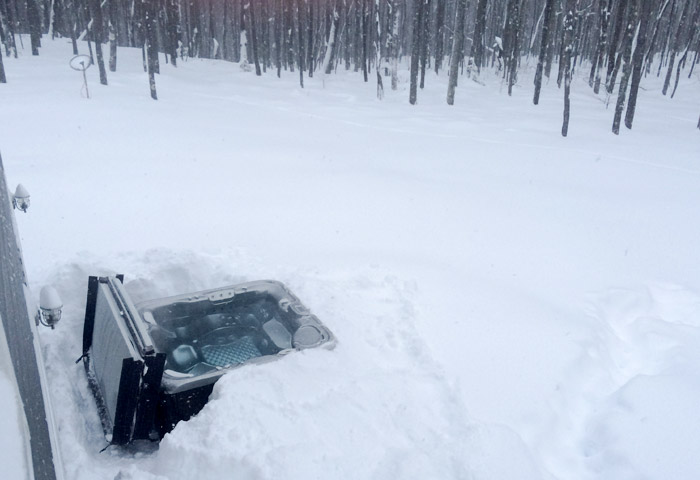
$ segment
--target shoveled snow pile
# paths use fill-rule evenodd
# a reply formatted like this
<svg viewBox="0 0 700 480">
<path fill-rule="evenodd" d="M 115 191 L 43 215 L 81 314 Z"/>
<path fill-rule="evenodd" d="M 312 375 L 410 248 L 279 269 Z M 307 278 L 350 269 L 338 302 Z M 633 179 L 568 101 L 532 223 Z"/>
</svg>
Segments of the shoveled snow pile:
<svg viewBox="0 0 700 480">
<path fill-rule="evenodd" d="M 572 87 L 572 117 L 568 139 L 559 137 L 563 93 L 552 83 L 544 88 L 540 106 L 531 106 L 530 72 L 525 66 L 512 98 L 500 92 L 500 78 L 487 73 L 484 84 L 462 80 L 454 108 L 444 104 L 445 77 L 430 77 L 416 107 L 408 105 L 405 81 L 381 102 L 374 98 L 374 87 L 350 72 L 308 80 L 302 91 L 294 75 L 257 77 L 230 63 L 196 60 L 161 66 L 158 103 L 150 100 L 139 52 L 120 48 L 119 71 L 109 75 L 110 87 L 98 86 L 96 69 L 88 70 L 92 99 L 80 98 L 81 77 L 69 68 L 70 44 L 48 41 L 39 57 L 5 58 L 9 84 L 0 86 L 3 115 L 0 143 L 10 186 L 22 182 L 33 196 L 31 209 L 17 218 L 32 291 L 53 283 L 65 304 L 57 330 L 41 332 L 68 479 L 311 478 L 376 479 L 693 479 L 700 474 L 700 284 L 698 261 L 700 187 L 699 76 L 683 80 L 673 101 L 660 95 L 657 77 L 648 77 L 640 96 L 634 130 L 610 134 L 612 113 L 579 78 Z M 285 282 L 339 339 L 336 348 L 295 352 L 276 362 L 240 368 L 222 378 L 201 414 L 179 425 L 159 444 L 107 449 L 82 367 L 74 362 L 80 356 L 87 276 L 123 272 L 129 292 L 139 301 L 268 277 Z"/>
</svg>

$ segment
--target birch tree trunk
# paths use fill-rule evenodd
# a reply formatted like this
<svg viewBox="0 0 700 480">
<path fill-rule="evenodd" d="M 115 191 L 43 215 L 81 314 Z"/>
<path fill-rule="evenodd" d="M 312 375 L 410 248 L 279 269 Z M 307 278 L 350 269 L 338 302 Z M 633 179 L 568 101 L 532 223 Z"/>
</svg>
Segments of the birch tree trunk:
<svg viewBox="0 0 700 480">
<path fill-rule="evenodd" d="M 117 19 L 117 7 L 116 0 L 109 0 L 109 26 L 108 24 L 109 32 L 108 31 L 110 46 L 109 71 L 116 72 L 117 62 L 117 31 L 115 26 Z"/>
<path fill-rule="evenodd" d="M 568 128 L 570 116 L 570 88 L 572 72 L 571 67 L 571 57 L 573 49 L 573 38 L 575 18 L 576 0 L 567 0 L 564 24 L 563 56 L 562 60 L 564 67 L 563 77 L 564 83 L 564 108 L 562 130 L 562 136 L 566 137 L 568 134 Z"/>
<path fill-rule="evenodd" d="M 390 30 L 387 37 L 387 50 L 390 56 L 391 72 L 391 86 L 392 90 L 397 90 L 398 86 L 398 64 L 400 51 L 399 40 L 400 11 L 398 3 L 401 0 L 387 0 L 389 13 L 390 25 Z"/>
<path fill-rule="evenodd" d="M 384 90 L 381 72 L 381 61 L 382 61 L 380 44 L 381 34 L 380 9 L 379 0 L 375 0 L 375 39 L 374 45 L 375 49 L 375 69 L 377 80 L 377 96 L 379 100 L 382 100 L 384 96 Z"/>
<path fill-rule="evenodd" d="M 154 9 L 152 3 L 146 0 L 141 0 L 142 5 L 145 18 L 145 27 L 144 46 L 147 58 L 147 68 L 148 72 L 151 97 L 154 101 L 158 99 L 156 90 L 155 75 L 157 56 L 157 44 L 155 28 L 155 18 Z"/>
<path fill-rule="evenodd" d="M 333 10 L 333 16 L 329 33 L 322 67 L 324 74 L 328 75 L 332 72 L 334 63 L 336 56 L 336 39 L 338 34 L 338 30 L 340 15 L 338 9 L 338 2 L 341 0 L 336 0 Z"/>
</svg>

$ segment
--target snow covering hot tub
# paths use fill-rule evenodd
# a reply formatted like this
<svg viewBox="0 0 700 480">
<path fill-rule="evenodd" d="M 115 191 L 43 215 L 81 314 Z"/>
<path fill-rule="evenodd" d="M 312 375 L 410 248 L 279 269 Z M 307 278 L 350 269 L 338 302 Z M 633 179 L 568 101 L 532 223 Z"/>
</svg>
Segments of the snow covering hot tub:
<svg viewBox="0 0 700 480">
<path fill-rule="evenodd" d="M 83 359 L 90 386 L 96 400 L 106 438 L 113 444 L 126 444 L 139 439 L 158 440 L 181 420 L 187 420 L 205 405 L 215 383 L 224 373 L 246 364 L 265 362 L 279 358 L 290 351 L 321 346 L 332 347 L 335 342 L 333 335 L 282 283 L 274 281 L 259 281 L 134 304 L 122 284 L 123 276 L 111 277 L 90 277 L 83 338 Z"/>
</svg>

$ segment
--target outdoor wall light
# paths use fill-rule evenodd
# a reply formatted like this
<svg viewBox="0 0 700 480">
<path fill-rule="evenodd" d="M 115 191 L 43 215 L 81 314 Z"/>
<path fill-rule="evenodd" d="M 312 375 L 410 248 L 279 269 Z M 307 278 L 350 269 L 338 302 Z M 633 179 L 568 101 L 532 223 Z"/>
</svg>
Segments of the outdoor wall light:
<svg viewBox="0 0 700 480">
<path fill-rule="evenodd" d="M 45 286 L 41 289 L 40 296 L 40 305 L 38 317 L 42 324 L 53 329 L 61 318 L 62 310 L 63 305 L 59 295 L 55 288 L 52 286 Z"/>
<path fill-rule="evenodd" d="M 26 212 L 30 205 L 30 195 L 26 188 L 22 184 L 18 184 L 13 197 L 13 207 L 26 213 Z"/>
</svg>

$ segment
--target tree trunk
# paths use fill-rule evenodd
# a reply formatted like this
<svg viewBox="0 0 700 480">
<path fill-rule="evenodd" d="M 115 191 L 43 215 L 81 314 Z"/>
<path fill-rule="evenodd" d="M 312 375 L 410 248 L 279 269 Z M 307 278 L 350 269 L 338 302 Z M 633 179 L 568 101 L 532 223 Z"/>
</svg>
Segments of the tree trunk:
<svg viewBox="0 0 700 480">
<path fill-rule="evenodd" d="M 338 2 L 341 0 L 336 0 L 333 10 L 333 16 L 326 46 L 323 64 L 323 72 L 327 75 L 331 73 L 333 69 L 333 65 L 335 61 L 336 55 L 337 44 L 336 44 L 338 33 L 339 21 L 340 17 L 338 9 Z"/>
<path fill-rule="evenodd" d="M 517 78 L 517 69 L 519 57 L 520 15 L 520 0 L 509 0 L 508 4 L 507 27 L 507 33 L 504 37 L 504 42 L 506 73 L 508 81 L 508 96 L 512 95 L 512 88 Z"/>
<path fill-rule="evenodd" d="M 278 78 L 281 78 L 282 63 L 284 47 L 284 11 L 282 2 L 286 0 L 279 0 L 277 11 L 279 18 L 276 19 L 275 26 L 275 34 L 276 56 L 277 74 Z"/>
<path fill-rule="evenodd" d="M 26 4 L 27 20 L 28 18 L 32 55 L 36 56 L 40 54 L 38 49 L 41 47 L 41 35 L 42 25 L 39 8 L 36 0 L 27 0 Z"/>
<path fill-rule="evenodd" d="M 92 31 L 94 35 L 95 49 L 101 84 L 103 85 L 107 85 L 107 78 L 102 49 L 103 35 L 103 20 L 100 0 L 90 0 L 90 7 L 92 19 Z"/>
<path fill-rule="evenodd" d="M 117 31 L 115 26 L 117 21 L 117 7 L 116 0 L 109 0 L 109 34 L 110 48 L 109 69 L 112 73 L 116 71 L 117 63 Z"/>
<path fill-rule="evenodd" d="M 178 26 L 180 22 L 178 7 L 176 0 L 167 0 L 167 34 L 169 41 L 169 51 L 171 64 L 175 67 L 177 66 L 178 48 Z M 225 37 L 222 41 L 226 42 Z"/>
<path fill-rule="evenodd" d="M 77 43 L 77 24 L 76 13 L 75 0 L 71 0 L 70 5 L 70 13 L 68 14 L 69 22 L 70 22 L 69 29 L 72 47 L 74 56 L 79 54 Z"/>
<path fill-rule="evenodd" d="M 623 109 L 624 109 L 627 90 L 632 68 L 631 59 L 632 46 L 637 26 L 638 8 L 637 0 L 631 0 L 623 44 L 622 59 L 623 64 L 622 73 L 616 106 L 612 130 L 614 134 L 618 135 Z"/>
<path fill-rule="evenodd" d="M 618 45 L 620 36 L 623 29 L 623 22 L 626 16 L 626 12 L 628 0 L 620 0 L 616 15 L 613 36 L 609 45 L 608 58 L 608 62 L 606 78 L 606 87 L 609 94 L 613 92 L 617 72 L 616 63 L 617 63 L 616 52 Z"/>
<path fill-rule="evenodd" d="M 671 0 L 665 0 L 663 4 L 660 8 L 656 17 L 652 31 L 651 39 L 648 45 L 647 50 L 645 56 L 645 64 L 649 65 L 651 60 L 651 56 L 658 37 L 660 23 L 662 19 L 667 8 L 671 2 Z M 671 9 L 671 15 L 673 15 L 675 4 L 675 0 L 673 2 Z"/>
<path fill-rule="evenodd" d="M 465 22 L 466 0 L 457 0 L 455 15 L 455 22 L 454 37 L 453 41 L 448 84 L 447 101 L 448 105 L 453 105 L 459 69 L 459 65 L 463 57 L 463 49 Z"/>
<path fill-rule="evenodd" d="M 446 2 L 442 0 L 437 0 L 436 25 L 436 40 L 434 64 L 436 75 L 442 67 L 442 63 L 444 58 L 444 47 L 445 25 L 445 6 Z"/>
<path fill-rule="evenodd" d="M 300 85 L 303 89 L 304 83 L 303 73 L 305 69 L 305 60 L 303 39 L 302 32 L 302 10 L 299 3 L 303 0 L 295 0 L 295 22 L 297 33 L 298 42 L 297 43 L 298 53 L 297 57 L 300 80 Z"/>
<path fill-rule="evenodd" d="M 379 0 L 375 0 L 375 43 L 374 41 L 376 61 L 375 64 L 375 69 L 377 80 L 377 95 L 378 99 L 382 100 L 384 96 L 384 90 L 381 72 L 381 50 L 380 46 L 381 36 L 381 30 Z"/>
<path fill-rule="evenodd" d="M 603 65 L 604 56 L 607 44 L 607 33 L 612 0 L 600 0 L 599 19 L 599 40 L 597 52 L 597 63 L 595 66 L 595 70 L 593 84 L 594 93 L 598 95 L 601 81 L 601 72 Z"/>
<path fill-rule="evenodd" d="M 693 21 L 690 23 L 691 27 L 691 33 L 689 37 L 683 54 L 680 60 L 679 60 L 676 72 L 676 77 L 673 90 L 671 94 L 671 98 L 673 98 L 675 94 L 676 90 L 678 86 L 681 68 L 684 66 L 690 49 L 692 44 L 696 37 L 698 37 L 700 29 L 700 6 L 696 10 Z"/>
<path fill-rule="evenodd" d="M 6 83 L 4 68 L 2 64 L 2 46 L 4 45 L 7 56 L 9 56 L 11 51 L 10 45 L 9 32 L 7 25 L 6 19 L 7 15 L 6 10 L 4 3 L 0 4 L 0 74 L 2 79 L 3 79 L 2 83 Z"/>
<path fill-rule="evenodd" d="M 546 0 L 543 23 L 540 52 L 539 53 L 534 82 L 535 86 L 535 90 L 533 99 L 533 103 L 537 105 L 539 101 L 546 52 L 548 44 L 550 41 L 550 28 L 551 18 L 554 12 L 554 0 Z"/>
<path fill-rule="evenodd" d="M 248 33 L 249 17 L 248 11 L 250 7 L 250 3 L 246 2 L 241 8 L 240 28 L 239 39 L 239 62 L 242 69 L 249 72 L 249 51 L 248 47 L 249 43 Z"/>
<path fill-rule="evenodd" d="M 549 30 L 550 31 L 549 35 L 551 39 L 547 47 L 547 51 L 545 59 L 544 71 L 544 75 L 549 79 L 553 62 L 554 53 L 556 42 L 558 35 L 559 20 L 557 19 L 561 16 L 556 14 L 556 8 L 551 17 L 551 22 Z M 554 0 L 559 4 L 559 0 Z"/>
<path fill-rule="evenodd" d="M 368 0 L 361 0 L 362 4 L 361 22 L 362 22 L 361 42 L 362 44 L 361 48 L 362 54 L 361 59 L 364 82 L 368 82 L 368 56 L 367 52 L 368 48 L 368 33 L 369 23 L 368 19 L 369 15 L 368 10 Z"/>
<path fill-rule="evenodd" d="M 140 0 L 143 8 L 145 28 L 144 45 L 147 56 L 147 64 L 151 97 L 154 101 L 158 99 L 156 90 L 155 75 L 156 63 L 158 54 L 155 27 L 155 14 L 153 4 L 152 2 L 145 0 Z"/>
<path fill-rule="evenodd" d="M 7 56 L 13 55 L 14 59 L 18 57 L 15 37 L 15 32 L 16 24 L 15 19 L 14 6 L 8 2 L 8 4 L 2 4 L 5 8 L 3 15 L 4 22 L 5 20 L 6 41 L 5 43 Z"/>
<path fill-rule="evenodd" d="M 430 0 L 423 0 L 423 21 L 421 27 L 421 53 L 420 82 L 419 87 L 423 90 L 425 82 L 425 75 L 428 57 L 429 22 L 430 16 L 429 14 L 430 10 Z"/>
<path fill-rule="evenodd" d="M 564 36 L 563 45 L 563 57 L 562 61 L 564 65 L 564 108 L 562 130 L 562 136 L 566 137 L 568 134 L 568 128 L 570 116 L 570 88 L 572 72 L 571 71 L 571 58 L 573 47 L 573 38 L 575 18 L 576 0 L 567 0 L 564 24 L 563 29 Z"/>
<path fill-rule="evenodd" d="M 625 125 L 628 129 L 632 129 L 633 120 L 636 108 L 636 102 L 643 69 L 646 46 L 646 41 L 651 12 L 651 2 L 642 0 L 639 28 L 637 35 L 636 44 L 632 58 L 633 69 L 628 102 L 625 118 Z"/>
<path fill-rule="evenodd" d="M 398 4 L 399 0 L 388 0 L 389 15 L 390 21 L 390 31 L 388 34 L 387 49 L 390 53 L 391 59 L 391 86 L 392 90 L 397 90 L 398 86 L 398 64 L 400 51 L 399 26 L 401 18 L 399 6 Z"/>
<path fill-rule="evenodd" d="M 312 79 L 315 67 L 314 48 L 314 23 L 313 6 L 308 0 L 304 0 L 308 5 L 306 10 L 308 19 L 306 23 L 307 41 L 307 61 L 306 61 L 308 72 L 308 76 Z"/>
<path fill-rule="evenodd" d="M 662 91 L 662 95 L 666 95 L 669 86 L 672 73 L 675 62 L 675 58 L 681 47 L 685 24 L 689 15 L 689 10 L 690 4 L 695 0 L 687 0 L 683 9 L 673 42 L 673 44 L 670 56 L 669 64 Z"/>
<path fill-rule="evenodd" d="M 486 19 L 487 0 L 478 0 L 476 12 L 474 35 L 472 42 L 470 57 L 473 59 L 473 63 L 479 75 L 484 62 L 484 38 Z"/>
<path fill-rule="evenodd" d="M 261 68 L 258 53 L 258 46 L 257 27 L 255 18 L 255 2 L 248 3 L 248 9 L 250 16 L 250 43 L 252 47 L 252 51 L 255 70 L 256 76 L 261 76 Z"/>
<path fill-rule="evenodd" d="M 415 105 L 417 101 L 418 78 L 420 59 L 420 47 L 421 27 L 423 23 L 423 0 L 418 0 L 414 3 L 413 32 L 411 57 L 410 76 L 410 88 L 409 101 L 411 105 Z"/>
</svg>

